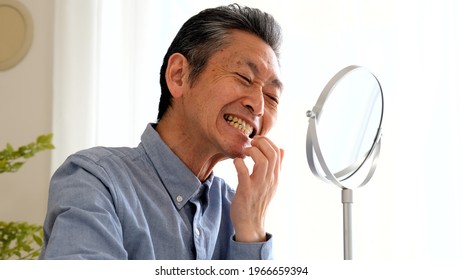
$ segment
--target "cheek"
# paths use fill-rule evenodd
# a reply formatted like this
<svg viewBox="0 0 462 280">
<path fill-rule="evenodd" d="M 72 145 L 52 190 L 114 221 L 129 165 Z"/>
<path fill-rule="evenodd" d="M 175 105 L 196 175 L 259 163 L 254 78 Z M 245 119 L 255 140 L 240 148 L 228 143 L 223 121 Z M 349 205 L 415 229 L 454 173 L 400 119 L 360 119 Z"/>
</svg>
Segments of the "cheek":
<svg viewBox="0 0 462 280">
<path fill-rule="evenodd" d="M 265 135 L 272 129 L 275 124 L 277 120 L 277 112 L 272 112 L 270 113 L 265 113 L 264 117 L 263 115 L 262 126 L 261 135 Z"/>
</svg>

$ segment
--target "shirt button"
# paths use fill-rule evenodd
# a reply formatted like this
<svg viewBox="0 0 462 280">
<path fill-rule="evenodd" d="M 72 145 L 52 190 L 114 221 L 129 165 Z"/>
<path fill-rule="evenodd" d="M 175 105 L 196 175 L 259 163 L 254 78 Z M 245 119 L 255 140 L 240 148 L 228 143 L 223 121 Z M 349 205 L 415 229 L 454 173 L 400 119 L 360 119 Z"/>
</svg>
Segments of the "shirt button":
<svg viewBox="0 0 462 280">
<path fill-rule="evenodd" d="M 177 202 L 180 203 L 183 201 L 183 197 L 180 195 L 176 197 Z"/>
<path fill-rule="evenodd" d="M 195 228 L 195 234 L 198 236 L 200 236 L 200 230 L 197 228 Z"/>
</svg>

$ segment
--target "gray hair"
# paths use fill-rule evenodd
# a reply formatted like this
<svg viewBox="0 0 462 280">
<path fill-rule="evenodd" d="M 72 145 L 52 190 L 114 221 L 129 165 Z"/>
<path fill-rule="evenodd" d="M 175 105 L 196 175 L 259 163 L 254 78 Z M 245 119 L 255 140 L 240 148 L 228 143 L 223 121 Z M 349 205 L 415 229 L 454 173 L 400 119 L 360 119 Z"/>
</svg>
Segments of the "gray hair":
<svg viewBox="0 0 462 280">
<path fill-rule="evenodd" d="M 236 4 L 226 6 L 222 6 L 215 8 L 205 9 L 185 22 L 172 42 L 164 57 L 163 64 L 161 68 L 160 75 L 161 95 L 159 104 L 158 121 L 159 121 L 171 105 L 172 100 L 172 96 L 168 88 L 165 77 L 168 61 L 171 55 L 175 53 L 179 53 L 183 55 L 188 59 L 191 70 L 188 80 L 192 85 L 206 66 L 208 60 L 214 53 L 227 44 L 229 44 L 229 36 L 232 30 L 241 30 L 256 35 L 269 45 L 275 53 L 278 59 L 282 40 L 282 35 L 280 26 L 270 14 L 260 11 L 259 9 L 241 6 Z"/>
</svg>

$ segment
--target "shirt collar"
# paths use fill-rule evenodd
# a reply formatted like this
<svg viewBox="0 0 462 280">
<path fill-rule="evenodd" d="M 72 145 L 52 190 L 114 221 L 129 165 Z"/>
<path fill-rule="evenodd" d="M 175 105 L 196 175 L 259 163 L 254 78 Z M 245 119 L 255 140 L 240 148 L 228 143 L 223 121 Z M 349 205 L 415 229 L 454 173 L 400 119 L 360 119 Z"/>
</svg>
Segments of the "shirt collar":
<svg viewBox="0 0 462 280">
<path fill-rule="evenodd" d="M 148 125 L 141 137 L 141 144 L 153 165 L 154 169 L 158 172 L 159 176 L 177 209 L 181 209 L 194 195 L 196 195 L 202 184 L 205 188 L 205 194 L 207 197 L 214 175 L 212 173 L 203 184 L 172 150 L 167 145 L 161 138 L 155 129 L 156 124 L 148 124 Z"/>
</svg>

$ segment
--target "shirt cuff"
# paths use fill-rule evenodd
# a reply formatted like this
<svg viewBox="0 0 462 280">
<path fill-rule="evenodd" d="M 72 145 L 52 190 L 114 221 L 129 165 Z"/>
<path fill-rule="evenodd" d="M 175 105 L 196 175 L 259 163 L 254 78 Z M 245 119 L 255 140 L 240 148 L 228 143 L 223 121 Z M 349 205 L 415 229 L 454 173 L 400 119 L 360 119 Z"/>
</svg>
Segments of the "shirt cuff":
<svg viewBox="0 0 462 280">
<path fill-rule="evenodd" d="M 234 236 L 232 237 L 229 255 L 229 259 L 234 260 L 269 260 L 273 259 L 272 250 L 272 234 L 266 233 L 266 242 L 247 243 L 235 241 Z"/>
</svg>

